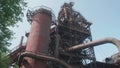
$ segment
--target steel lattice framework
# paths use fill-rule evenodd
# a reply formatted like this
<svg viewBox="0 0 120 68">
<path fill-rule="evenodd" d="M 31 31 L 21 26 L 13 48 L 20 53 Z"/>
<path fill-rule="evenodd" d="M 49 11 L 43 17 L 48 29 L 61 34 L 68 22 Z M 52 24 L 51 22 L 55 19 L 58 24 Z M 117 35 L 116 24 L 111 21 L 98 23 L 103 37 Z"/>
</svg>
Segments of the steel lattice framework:
<svg viewBox="0 0 120 68">
<path fill-rule="evenodd" d="M 12 60 L 11 64 L 14 66 L 17 61 L 19 66 L 21 68 L 120 68 L 119 66 L 120 62 L 119 57 L 119 53 L 115 55 L 110 58 L 106 58 L 106 63 L 101 62 L 97 62 L 95 56 L 93 47 L 96 46 L 107 43 L 111 43 L 116 45 L 120 53 L 120 41 L 114 38 L 107 38 L 95 41 L 92 41 L 92 37 L 90 27 L 92 23 L 88 22 L 80 13 L 76 11 L 72 8 L 74 3 L 72 2 L 69 3 L 64 3 L 61 7 L 61 9 L 58 15 L 58 17 L 56 21 L 55 19 L 55 15 L 54 15 L 52 10 L 51 9 L 44 6 L 37 8 L 39 9 L 28 10 L 27 17 L 27 18 L 31 25 L 31 31 L 28 33 L 26 33 L 26 37 L 29 37 L 26 44 L 22 44 L 23 38 L 24 37 L 21 37 L 21 41 L 18 47 L 9 54 Z M 115 60 L 116 61 L 112 62 L 111 61 Z M 107 64 L 110 63 L 111 62 L 111 64 Z"/>
<path fill-rule="evenodd" d="M 86 20 L 79 12 L 73 10 L 72 5 L 73 7 L 73 3 L 71 2 L 69 3 L 64 3 L 64 5 L 62 6 L 58 16 L 58 23 L 54 25 L 56 26 L 55 28 L 55 32 L 52 33 L 50 37 L 51 37 L 50 49 L 50 53 L 51 55 L 61 59 L 62 60 L 63 60 L 69 64 L 73 64 L 73 67 L 75 64 L 76 68 L 78 67 L 82 67 L 87 64 L 91 62 L 94 62 L 95 60 L 94 52 L 93 47 L 88 48 L 84 49 L 76 50 L 71 52 L 67 52 L 64 50 L 70 47 L 78 44 L 85 43 L 92 41 L 91 33 L 90 28 L 91 23 Z M 57 65 L 57 68 L 61 66 L 59 66 Z M 54 65 L 55 67 L 55 64 Z"/>
</svg>

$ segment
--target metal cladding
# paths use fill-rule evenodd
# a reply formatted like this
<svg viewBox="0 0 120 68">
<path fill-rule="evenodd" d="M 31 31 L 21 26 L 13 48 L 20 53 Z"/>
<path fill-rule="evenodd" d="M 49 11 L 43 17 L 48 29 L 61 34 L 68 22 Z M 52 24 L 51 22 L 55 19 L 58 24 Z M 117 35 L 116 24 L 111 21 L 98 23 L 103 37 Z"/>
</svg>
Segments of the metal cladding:
<svg viewBox="0 0 120 68">
<path fill-rule="evenodd" d="M 48 10 L 43 8 L 39 8 L 41 9 L 38 9 L 32 12 L 32 14 L 29 18 L 29 15 L 28 18 L 31 22 L 31 27 L 29 36 L 27 42 L 26 51 L 31 52 L 36 54 L 47 55 L 48 53 L 49 38 L 50 31 L 50 27 L 52 15 L 50 14 L 52 14 L 51 11 Z M 26 57 L 25 56 L 23 63 L 22 61 L 23 66 L 22 64 L 21 68 L 47 68 L 47 63 L 44 61 L 39 61 L 39 60 Z M 28 14 L 30 14 L 29 12 Z"/>
</svg>

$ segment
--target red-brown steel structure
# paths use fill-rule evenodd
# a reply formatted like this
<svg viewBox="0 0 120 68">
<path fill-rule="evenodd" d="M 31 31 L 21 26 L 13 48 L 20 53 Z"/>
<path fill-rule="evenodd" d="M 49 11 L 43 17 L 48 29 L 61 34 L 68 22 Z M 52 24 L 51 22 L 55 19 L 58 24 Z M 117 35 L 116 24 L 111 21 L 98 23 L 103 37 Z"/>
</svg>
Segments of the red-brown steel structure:
<svg viewBox="0 0 120 68">
<path fill-rule="evenodd" d="M 23 38 L 22 36 L 21 42 L 18 48 L 10 54 L 10 58 L 14 61 L 11 63 L 14 63 L 18 61 L 18 64 L 20 68 L 112 68 L 110 67 L 116 68 L 120 68 L 120 62 L 119 57 L 120 53 L 117 54 L 117 62 L 113 62 L 110 64 L 105 63 L 101 62 L 97 62 L 94 53 L 94 48 L 92 47 L 107 43 L 111 43 L 115 44 L 118 48 L 119 52 L 120 50 L 120 41 L 114 38 L 107 38 L 100 40 L 96 41 L 92 41 L 91 31 L 90 29 L 91 23 L 86 20 L 80 13 L 74 10 L 73 11 L 72 5 L 73 7 L 73 2 L 69 2 L 71 3 L 64 3 L 64 5 L 62 6 L 60 11 L 58 15 L 58 19 L 55 23 L 53 20 L 53 16 L 54 16 L 51 10 L 50 9 L 42 8 L 41 8 L 31 11 L 28 10 L 27 16 L 29 23 L 30 21 L 31 27 L 30 32 L 26 34 L 27 38 L 27 42 L 24 47 L 22 43 Z M 109 62 L 108 63 L 112 61 L 110 59 L 109 57 Z M 111 57 L 114 58 L 114 57 L 115 56 Z M 112 60 L 114 60 L 113 58 Z M 24 51 L 26 52 L 23 52 Z"/>
<path fill-rule="evenodd" d="M 30 33 L 28 38 L 26 47 L 26 51 L 31 52 L 37 54 L 43 55 L 47 55 L 48 53 L 49 38 L 50 30 L 51 17 L 48 15 L 51 15 L 45 12 L 51 12 L 45 9 L 40 8 L 38 13 L 34 14 L 34 16 L 32 16 L 31 26 Z M 45 61 L 41 61 L 27 57 L 24 57 L 23 61 L 21 63 L 21 67 L 19 68 L 47 68 L 47 63 Z"/>
</svg>

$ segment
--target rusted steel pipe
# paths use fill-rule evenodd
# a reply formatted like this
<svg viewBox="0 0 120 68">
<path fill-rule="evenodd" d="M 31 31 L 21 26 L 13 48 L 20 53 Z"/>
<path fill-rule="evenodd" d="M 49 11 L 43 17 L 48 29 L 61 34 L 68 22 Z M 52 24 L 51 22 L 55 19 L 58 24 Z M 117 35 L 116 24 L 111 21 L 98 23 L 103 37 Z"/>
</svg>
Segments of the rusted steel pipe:
<svg viewBox="0 0 120 68">
<path fill-rule="evenodd" d="M 33 12 L 32 13 L 30 18 L 32 18 L 31 23 L 31 27 L 29 36 L 27 41 L 26 50 L 27 51 L 37 54 L 41 54 L 46 55 L 48 54 L 49 41 L 50 27 L 51 22 L 52 18 L 51 20 L 52 16 L 51 11 L 48 10 L 43 8 L 39 8 L 41 9 L 38 9 Z M 25 61 L 23 61 L 21 67 L 19 68 L 47 68 L 47 63 L 45 62 L 34 59 L 27 57 L 24 58 Z"/>
<path fill-rule="evenodd" d="M 21 40 L 19 46 L 20 48 L 22 46 L 23 42 L 24 36 L 21 36 Z"/>
<path fill-rule="evenodd" d="M 20 60 L 24 59 L 22 58 L 24 57 L 28 57 L 42 61 L 53 61 L 62 65 L 66 68 L 73 68 L 71 66 L 64 62 L 56 58 L 48 56 L 42 55 L 37 55 L 33 53 L 29 52 L 23 52 L 20 56 Z M 40 66 L 39 68 L 41 68 Z"/>
<path fill-rule="evenodd" d="M 72 51 L 85 48 L 96 46 L 101 45 L 106 43 L 110 43 L 114 44 L 118 49 L 120 54 L 120 40 L 119 40 L 115 38 L 107 37 L 109 38 L 106 38 L 94 41 L 90 42 L 77 45 L 67 48 L 66 51 Z"/>
</svg>

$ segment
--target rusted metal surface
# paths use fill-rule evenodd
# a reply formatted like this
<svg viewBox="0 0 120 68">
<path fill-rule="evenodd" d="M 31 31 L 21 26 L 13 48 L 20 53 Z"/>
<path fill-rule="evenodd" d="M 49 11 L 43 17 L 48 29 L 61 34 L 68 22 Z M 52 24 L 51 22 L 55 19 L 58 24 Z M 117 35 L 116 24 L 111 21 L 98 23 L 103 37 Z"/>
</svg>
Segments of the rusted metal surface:
<svg viewBox="0 0 120 68">
<path fill-rule="evenodd" d="M 19 54 L 16 53 L 20 53 L 22 49 L 25 49 L 25 52 L 23 52 L 17 56 L 19 63 L 20 68 L 87 68 L 96 68 L 104 64 L 99 63 L 101 64 L 96 65 L 96 60 L 93 47 L 96 46 L 107 43 L 112 43 L 116 45 L 119 51 L 120 51 L 120 41 L 114 38 L 107 38 L 99 40 L 93 41 L 92 40 L 91 32 L 90 27 L 92 23 L 88 22 L 81 14 L 73 9 L 73 2 L 69 2 L 71 3 L 64 3 L 58 15 L 58 21 L 54 22 L 53 19 L 52 15 L 53 15 L 51 11 L 43 8 L 38 9 L 31 12 L 30 10 L 28 11 L 27 16 L 29 23 L 30 21 L 31 26 L 31 30 L 26 35 L 27 39 L 26 48 L 26 50 L 24 46 L 24 48 L 16 50 L 17 52 L 14 53 L 14 52 L 10 54 L 15 54 L 10 56 L 12 57 L 13 56 L 16 58 L 15 56 Z M 22 45 L 22 43 L 21 41 L 20 45 Z M 22 42 L 22 38 L 21 40 Z M 118 55 L 117 57 L 119 57 Z M 120 56 L 120 53 L 119 54 Z"/>
<path fill-rule="evenodd" d="M 26 47 L 27 46 L 21 45 L 23 46 L 17 46 L 17 48 L 14 48 L 16 49 L 12 51 L 9 55 L 11 60 L 12 60 L 11 63 L 17 62 L 18 58 L 17 60 L 18 56 L 18 54 L 24 51 Z"/>
<path fill-rule="evenodd" d="M 63 61 L 53 57 L 42 55 L 38 55 L 34 53 L 28 52 L 25 52 L 21 53 L 20 57 L 21 55 L 20 60 L 24 59 L 22 58 L 24 57 L 28 57 L 39 60 L 40 61 L 52 61 L 58 63 L 62 65 L 66 68 L 72 68 L 72 67 Z M 41 68 L 40 66 L 39 68 Z"/>
<path fill-rule="evenodd" d="M 22 46 L 23 42 L 24 36 L 21 36 L 21 38 L 19 46 Z"/>
<path fill-rule="evenodd" d="M 96 68 L 120 68 L 120 66 L 115 64 L 111 64 L 100 62 L 96 62 Z M 86 68 L 90 68 L 92 64 L 93 66 L 93 63 L 92 63 L 89 64 L 84 67 Z"/>
<path fill-rule="evenodd" d="M 57 49 L 59 50 L 59 55 L 60 59 L 61 59 L 72 65 L 75 68 L 79 68 L 85 65 L 86 64 L 88 64 L 88 62 L 93 62 L 95 61 L 95 57 L 93 48 L 92 47 L 84 49 L 73 51 L 75 52 L 66 52 L 65 49 L 73 46 L 78 44 L 82 44 L 84 42 L 92 41 L 91 31 L 90 29 L 91 23 L 86 20 L 78 11 L 74 10 L 73 6 L 73 2 L 69 2 L 71 3 L 64 3 L 62 6 L 60 11 L 58 15 L 58 35 L 60 35 L 59 45 Z M 83 57 L 84 55 L 84 58 L 82 58 L 78 57 L 78 56 L 82 56 Z M 58 37 L 56 37 L 56 40 L 58 40 Z M 78 58 L 74 57 L 75 56 L 77 56 L 77 57 Z M 93 65 L 92 67 L 94 67 Z M 80 64 L 82 65 L 79 65 Z"/>
<path fill-rule="evenodd" d="M 104 62 L 107 63 L 111 64 L 115 64 L 119 66 L 120 66 L 120 57 L 119 53 L 117 53 L 115 54 L 110 57 L 105 58 Z"/>
<path fill-rule="evenodd" d="M 105 38 L 103 39 L 97 40 L 90 42 L 77 45 L 71 47 L 66 49 L 66 51 L 72 51 L 80 49 L 82 49 L 86 48 L 100 45 L 108 43 L 110 43 L 114 44 L 118 49 L 120 53 L 120 40 L 119 40 L 115 38 L 107 37 L 109 38 Z"/>
<path fill-rule="evenodd" d="M 11 50 L 9 55 L 12 61 L 10 62 L 13 63 L 17 61 L 18 53 L 20 53 L 25 50 L 26 47 L 23 43 L 23 38 L 25 37 L 21 36 L 21 39 L 19 45 L 15 47 Z"/>
<path fill-rule="evenodd" d="M 27 42 L 26 51 L 27 51 L 37 54 L 47 55 L 48 53 L 49 38 L 50 30 L 51 16 L 51 11 L 48 10 L 43 8 L 41 8 L 33 12 L 31 23 L 31 27 L 29 36 Z M 38 59 L 34 59 L 27 57 L 26 57 L 22 60 L 26 60 L 21 63 L 22 64 L 20 68 L 47 68 L 47 63 L 42 61 L 36 60 Z"/>
</svg>

